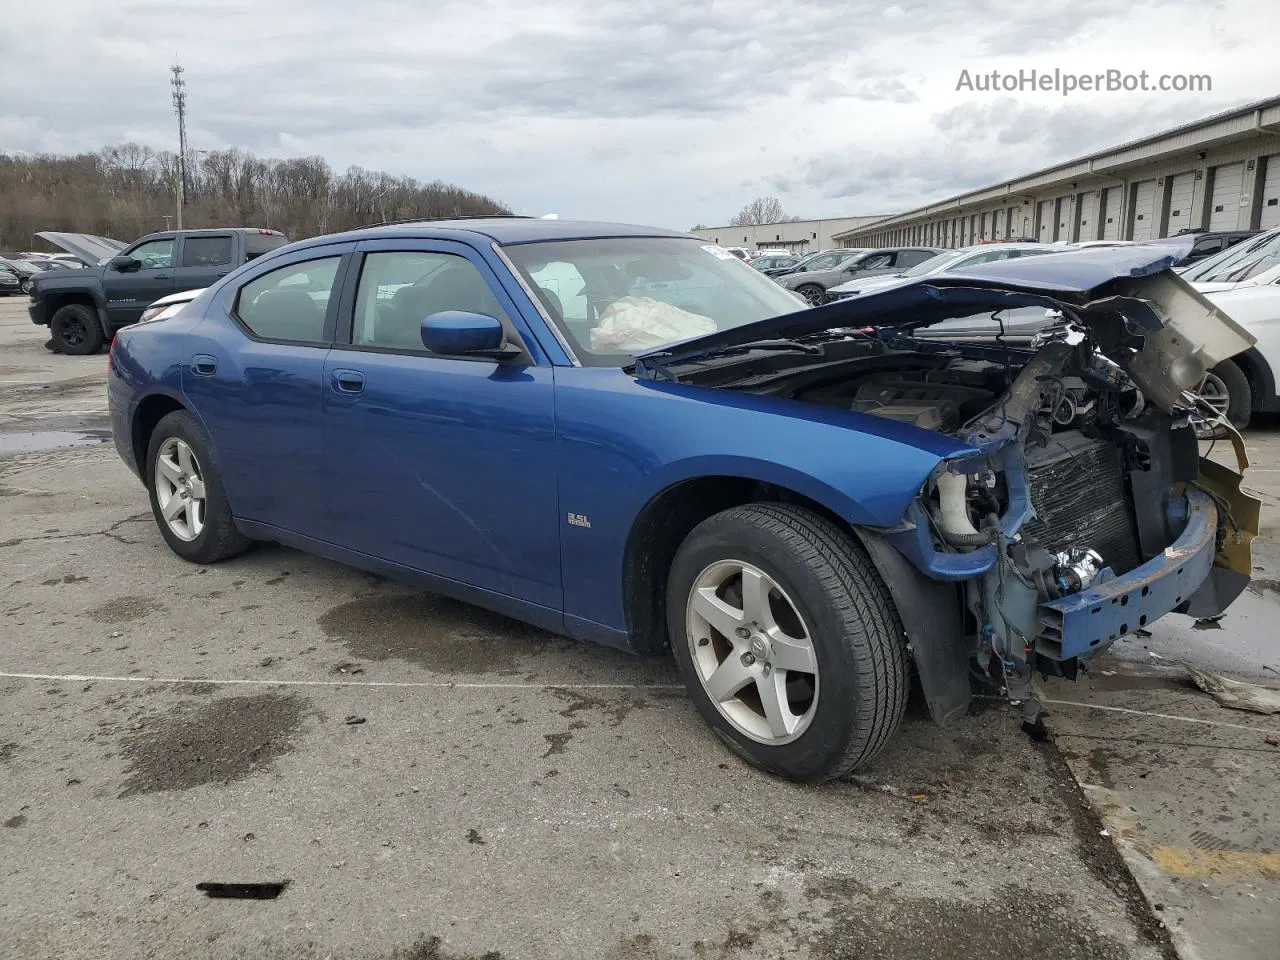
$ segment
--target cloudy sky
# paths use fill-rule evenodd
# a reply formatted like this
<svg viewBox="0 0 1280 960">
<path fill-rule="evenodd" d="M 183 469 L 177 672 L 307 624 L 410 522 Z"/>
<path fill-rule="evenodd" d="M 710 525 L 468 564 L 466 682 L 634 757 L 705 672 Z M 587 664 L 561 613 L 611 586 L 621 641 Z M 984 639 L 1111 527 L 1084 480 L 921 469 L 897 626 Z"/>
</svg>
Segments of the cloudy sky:
<svg viewBox="0 0 1280 960">
<path fill-rule="evenodd" d="M 1274 50 L 1274 0 L 1195 0 L 1126 4 L 1111 0 L 724 0 L 318 0 L 59 0 L 50 10 L 37 3 L 8 4 L 0 36 L 0 152 L 70 152 L 130 140 L 170 149 L 177 143 L 166 71 L 179 58 L 189 79 L 189 137 L 194 148 L 241 147 L 267 156 L 322 155 L 338 170 L 351 165 L 452 182 L 503 200 L 519 213 L 627 220 L 686 229 L 694 223 L 721 224 L 754 195 L 777 195 L 789 213 L 810 217 L 891 213 L 1280 92 L 1280 64 Z M 961 73 L 1028 69 L 1210 74 L 1209 93 L 987 93 L 956 89 Z"/>
</svg>

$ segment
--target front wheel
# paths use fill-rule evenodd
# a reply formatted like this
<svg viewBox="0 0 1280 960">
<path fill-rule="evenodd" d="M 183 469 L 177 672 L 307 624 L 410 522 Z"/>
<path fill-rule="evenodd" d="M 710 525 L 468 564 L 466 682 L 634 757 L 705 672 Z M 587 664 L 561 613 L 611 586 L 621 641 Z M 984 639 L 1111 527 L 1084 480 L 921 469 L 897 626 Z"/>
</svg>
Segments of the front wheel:
<svg viewBox="0 0 1280 960">
<path fill-rule="evenodd" d="M 727 510 L 703 522 L 688 535 L 672 563 L 667 586 L 668 630 L 675 658 L 696 707 L 717 734 L 742 757 L 762 768 L 797 781 L 814 782 L 842 776 L 875 757 L 896 730 L 904 712 L 909 686 L 907 653 L 899 617 L 885 586 L 864 551 L 845 532 L 814 512 L 792 505 L 758 503 Z"/>
<path fill-rule="evenodd" d="M 92 308 L 82 304 L 69 304 L 58 309 L 53 315 L 50 322 L 51 338 L 57 351 L 71 355 L 90 355 L 99 351 L 106 341 L 96 313 Z"/>
<path fill-rule="evenodd" d="M 1221 417 L 1225 417 L 1233 426 L 1240 428 L 1247 426 L 1252 414 L 1252 392 L 1248 378 L 1236 363 L 1226 360 L 1207 372 L 1194 392 Z M 1206 427 L 1208 432 L 1212 433 L 1212 427 Z"/>
</svg>

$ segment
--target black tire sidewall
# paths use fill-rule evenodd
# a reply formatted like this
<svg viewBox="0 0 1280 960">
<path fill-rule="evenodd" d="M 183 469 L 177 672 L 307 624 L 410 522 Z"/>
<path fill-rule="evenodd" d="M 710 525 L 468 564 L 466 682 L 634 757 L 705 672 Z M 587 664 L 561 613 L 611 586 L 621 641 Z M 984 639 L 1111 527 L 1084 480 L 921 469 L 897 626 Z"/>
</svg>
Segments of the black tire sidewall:
<svg viewBox="0 0 1280 960">
<path fill-rule="evenodd" d="M 93 354 L 99 351 L 105 341 L 97 316 L 87 307 L 77 304 L 71 304 L 58 309 L 51 318 L 50 327 L 51 336 L 59 351 L 66 354 L 83 356 Z M 84 325 L 85 337 L 82 342 L 75 344 L 67 342 L 67 328 L 72 322 Z"/>
<path fill-rule="evenodd" d="M 197 563 L 212 563 L 242 551 L 247 543 L 235 528 L 229 505 L 222 488 L 217 463 L 197 419 L 187 411 L 180 409 L 163 417 L 152 432 L 148 447 L 145 468 L 145 479 L 153 515 L 160 533 L 174 553 L 187 560 Z M 157 456 L 161 445 L 171 437 L 185 441 L 197 460 L 205 487 L 205 524 L 199 535 L 192 541 L 182 540 L 170 530 L 159 505 L 155 479 Z"/>
<path fill-rule="evenodd" d="M 855 688 L 858 666 L 847 645 L 823 639 L 842 636 L 847 627 L 835 610 L 812 569 L 769 533 L 749 524 L 729 521 L 709 529 L 706 523 L 689 535 L 672 565 L 668 581 L 667 606 L 669 636 L 676 662 L 697 709 L 714 731 L 743 758 L 765 769 L 797 780 L 820 780 L 845 752 L 849 732 L 856 724 Z M 742 734 L 723 715 L 704 690 L 693 663 L 685 625 L 687 596 L 698 574 L 713 562 L 730 559 L 752 563 L 773 578 L 799 608 L 812 637 L 818 665 L 819 685 L 817 709 L 806 732 L 790 743 L 775 746 L 762 744 Z"/>
<path fill-rule="evenodd" d="M 1234 427 L 1246 427 L 1252 415 L 1252 392 L 1249 380 L 1237 364 L 1227 359 L 1211 370 L 1227 387 L 1229 400 L 1227 417 Z"/>
</svg>

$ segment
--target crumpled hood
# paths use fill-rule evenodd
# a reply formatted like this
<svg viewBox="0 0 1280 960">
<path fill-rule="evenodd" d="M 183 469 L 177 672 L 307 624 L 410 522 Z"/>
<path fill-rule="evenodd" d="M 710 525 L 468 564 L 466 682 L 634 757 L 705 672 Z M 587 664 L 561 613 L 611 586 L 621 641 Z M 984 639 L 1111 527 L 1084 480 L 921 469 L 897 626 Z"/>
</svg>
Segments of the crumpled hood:
<svg viewBox="0 0 1280 960">
<path fill-rule="evenodd" d="M 637 357 L 636 371 L 639 376 L 658 377 L 674 365 L 710 357 L 723 350 L 763 340 L 801 339 L 833 330 L 872 328 L 905 332 L 953 318 L 1031 306 L 1060 310 L 1089 328 L 1120 325 L 1144 338 L 1143 349 L 1110 358 L 1124 367 L 1146 396 L 1168 412 L 1185 392 L 1198 384 L 1207 369 L 1253 345 L 1254 338 L 1170 269 L 1184 254 L 1180 247 L 1171 246 L 1095 248 L 991 262 L 956 272 L 920 278 L 861 296 L 771 318 L 649 351 Z"/>
<path fill-rule="evenodd" d="M 95 235 L 49 231 L 44 231 L 34 234 L 39 237 L 80 259 L 87 265 L 95 265 L 115 255 L 128 245 L 120 241 Z"/>
</svg>

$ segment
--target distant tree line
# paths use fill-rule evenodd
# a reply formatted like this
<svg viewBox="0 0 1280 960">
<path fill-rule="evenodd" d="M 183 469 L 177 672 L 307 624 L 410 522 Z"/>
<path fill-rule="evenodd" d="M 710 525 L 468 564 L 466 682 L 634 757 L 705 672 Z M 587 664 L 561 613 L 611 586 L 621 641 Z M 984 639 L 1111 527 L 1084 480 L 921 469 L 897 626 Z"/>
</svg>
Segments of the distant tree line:
<svg viewBox="0 0 1280 960">
<path fill-rule="evenodd" d="M 269 160 L 238 149 L 195 153 L 187 161 L 184 227 L 248 226 L 276 229 L 295 239 L 345 230 L 384 220 L 509 214 L 511 210 L 496 200 L 437 180 L 429 183 L 353 166 L 339 175 L 320 156 Z M 0 154 L 0 250 L 51 249 L 33 233 L 48 230 L 97 234 L 128 242 L 146 234 L 174 226 L 179 166 L 177 154 L 129 142 L 92 153 L 69 156 Z"/>
</svg>

